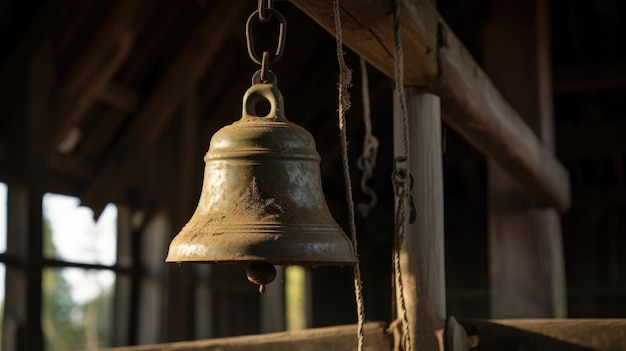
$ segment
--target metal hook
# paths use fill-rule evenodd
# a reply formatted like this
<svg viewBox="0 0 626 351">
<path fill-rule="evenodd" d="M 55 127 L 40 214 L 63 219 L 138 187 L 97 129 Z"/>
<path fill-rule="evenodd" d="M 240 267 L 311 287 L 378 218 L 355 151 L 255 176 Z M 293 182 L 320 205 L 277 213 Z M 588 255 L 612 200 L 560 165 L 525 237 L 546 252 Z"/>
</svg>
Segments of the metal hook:
<svg viewBox="0 0 626 351">
<path fill-rule="evenodd" d="M 399 168 L 398 164 L 402 162 L 406 162 L 407 158 L 404 156 L 399 156 L 394 159 L 392 181 L 395 187 L 395 192 L 397 196 L 401 197 L 405 191 L 408 192 L 409 208 L 410 213 L 409 216 L 409 224 L 413 224 L 417 218 L 417 209 L 413 197 L 412 190 L 414 183 L 414 178 L 412 173 L 406 168 Z M 408 177 L 409 182 L 408 189 L 403 189 L 405 185 L 405 179 Z"/>
</svg>

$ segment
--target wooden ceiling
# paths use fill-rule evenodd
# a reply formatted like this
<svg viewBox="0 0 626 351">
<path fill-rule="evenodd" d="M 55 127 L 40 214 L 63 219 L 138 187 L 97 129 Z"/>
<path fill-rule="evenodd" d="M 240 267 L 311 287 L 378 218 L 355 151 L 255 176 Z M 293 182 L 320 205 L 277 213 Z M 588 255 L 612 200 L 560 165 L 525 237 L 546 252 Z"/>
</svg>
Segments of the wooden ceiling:
<svg viewBox="0 0 626 351">
<path fill-rule="evenodd" d="M 35 77 L 36 81 L 49 74 L 49 118 L 45 124 L 46 146 L 47 190 L 77 195 L 97 212 L 108 202 L 150 196 L 163 184 L 155 179 L 155 173 L 191 167 L 191 174 L 202 174 L 202 155 L 214 130 L 239 118 L 241 98 L 256 67 L 249 59 L 245 50 L 244 22 L 257 4 L 253 1 L 86 1 L 70 0 L 21 2 L 7 0 L 2 3 L 0 16 L 3 44 L 0 53 L 0 166 L 0 179 L 9 177 L 10 155 L 17 153 L 11 143 L 24 110 L 25 83 L 34 64 L 43 75 Z M 552 3 L 552 37 L 557 153 L 570 169 L 574 190 L 587 195 L 603 190 L 620 203 L 626 194 L 624 164 L 626 160 L 625 125 L 626 64 L 624 4 L 616 0 Z M 335 171 L 339 156 L 335 116 L 337 72 L 333 38 L 288 2 L 278 2 L 277 6 L 287 17 L 288 35 L 285 56 L 274 67 L 286 101 L 288 118 L 308 128 L 315 136 L 324 160 L 322 164 L 325 180 L 340 180 Z M 489 3 L 482 0 L 440 0 L 437 7 L 480 64 L 484 23 L 489 15 Z M 370 69 L 374 115 L 382 143 L 383 160 L 390 157 L 391 128 L 386 121 L 390 115 L 390 80 Z M 354 107 L 351 111 L 352 152 L 358 156 L 362 135 L 360 116 L 360 92 L 353 88 Z M 484 178 L 479 166 L 458 166 L 462 186 L 470 189 L 481 188 Z M 476 153 L 459 140 L 460 148 L 455 148 L 455 135 L 450 131 L 447 166 Z M 358 72 L 358 59 L 349 53 L 349 65 Z M 387 165 L 380 171 L 381 177 L 387 178 Z M 190 139 L 188 143 L 179 142 L 184 134 Z M 476 155 L 477 165 L 485 162 Z M 184 115 L 198 116 L 187 120 Z"/>
<path fill-rule="evenodd" d="M 16 130 L 25 90 L 15 89 L 17 81 L 26 81 L 33 62 L 50 76 L 49 119 L 46 123 L 48 184 L 45 189 L 78 196 L 98 213 L 109 201 L 125 202 L 138 194 L 150 196 L 161 183 L 153 180 L 155 168 L 162 170 L 193 167 L 195 173 L 202 173 L 202 157 L 212 133 L 240 116 L 241 97 L 249 85 L 251 76 L 258 68 L 248 57 L 245 47 L 244 25 L 248 15 L 255 9 L 256 3 L 239 1 L 88 1 L 65 0 L 43 2 L 23 9 L 17 1 L 5 2 L 3 26 L 15 34 L 3 48 L 1 119 L 2 131 L 0 135 L 4 149 L 10 149 L 11 130 Z M 273 66 L 286 101 L 288 118 L 309 128 L 331 155 L 328 164 L 338 157 L 338 140 L 327 140 L 336 137 L 334 113 L 336 69 L 333 38 L 289 3 L 278 3 L 288 20 L 287 48 L 283 59 Z M 182 132 L 195 142 L 185 148 L 174 147 L 179 156 L 159 154 L 170 140 L 181 139 Z M 377 84 L 385 78 L 374 73 L 373 94 L 388 89 L 388 84 Z M 194 114 L 190 122 L 185 122 L 185 114 Z M 3 167 L 2 177 L 8 177 L 7 167 Z M 174 162 L 183 157 L 189 164 Z"/>
</svg>

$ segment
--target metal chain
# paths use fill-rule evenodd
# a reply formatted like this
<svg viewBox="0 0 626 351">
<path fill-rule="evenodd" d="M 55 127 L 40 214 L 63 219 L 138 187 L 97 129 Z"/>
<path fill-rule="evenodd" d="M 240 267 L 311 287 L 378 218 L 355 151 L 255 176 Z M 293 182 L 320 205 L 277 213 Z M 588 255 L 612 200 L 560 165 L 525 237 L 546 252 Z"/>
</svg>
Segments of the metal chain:
<svg viewBox="0 0 626 351">
<path fill-rule="evenodd" d="M 269 14 L 264 10 L 269 9 L 273 9 L 273 0 L 259 0 L 258 3 L 258 8 L 259 20 L 264 23 L 268 22 L 271 18 L 271 13 Z"/>
<path fill-rule="evenodd" d="M 260 74 L 261 80 L 265 82 L 270 71 L 270 64 L 274 64 L 282 57 L 284 50 L 287 27 L 286 21 L 283 15 L 277 10 L 273 8 L 273 0 L 259 0 L 258 5 L 258 9 L 253 12 L 249 17 L 246 23 L 246 37 L 247 49 L 250 59 L 256 64 L 261 65 Z M 264 50 L 260 56 L 255 49 L 255 38 L 252 29 L 253 25 L 262 23 L 264 24 L 268 23 L 274 18 L 278 23 L 278 36 L 276 50 L 272 53 L 268 50 Z"/>
<path fill-rule="evenodd" d="M 365 131 L 362 154 L 357 161 L 358 168 L 363 172 L 360 185 L 362 192 L 370 197 L 370 201 L 359 203 L 357 209 L 363 218 L 367 217 L 370 211 L 376 206 L 378 199 L 377 193 L 366 183 L 373 177 L 373 170 L 376 165 L 377 152 L 379 144 L 378 140 L 372 133 L 371 113 L 370 109 L 369 88 L 367 70 L 367 65 L 363 57 L 360 58 L 361 78 L 363 105 L 363 116 Z"/>
<path fill-rule="evenodd" d="M 341 137 L 342 163 L 343 172 L 346 191 L 346 197 L 349 214 L 349 222 L 350 236 L 356 261 L 353 267 L 354 275 L 354 284 L 357 313 L 357 332 L 358 336 L 357 351 L 364 351 L 364 329 L 365 313 L 363 297 L 360 264 L 358 258 L 354 203 L 353 202 L 347 150 L 347 135 L 346 128 L 345 113 L 350 107 L 350 100 L 348 89 L 351 85 L 351 71 L 347 66 L 343 57 L 344 53 L 343 50 L 342 33 L 339 4 L 339 0 L 333 0 L 334 18 L 336 41 L 336 50 L 339 67 L 339 104 L 338 108 L 339 128 Z"/>
</svg>

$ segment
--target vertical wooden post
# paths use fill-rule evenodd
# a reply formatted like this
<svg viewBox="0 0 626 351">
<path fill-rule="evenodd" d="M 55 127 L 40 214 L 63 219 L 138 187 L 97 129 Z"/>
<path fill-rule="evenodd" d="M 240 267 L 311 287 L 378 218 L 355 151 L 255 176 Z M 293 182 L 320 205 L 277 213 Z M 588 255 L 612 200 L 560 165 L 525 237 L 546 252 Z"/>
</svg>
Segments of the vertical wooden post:
<svg viewBox="0 0 626 351">
<path fill-rule="evenodd" d="M 271 284 L 267 285 L 266 290 L 260 297 L 260 321 L 261 333 L 267 333 L 285 331 L 285 266 L 276 266 L 277 274 L 275 281 Z"/>
<path fill-rule="evenodd" d="M 133 277 L 133 272 L 129 276 L 118 274 L 116 276 L 114 289 L 114 319 L 115 323 L 113 327 L 113 346 L 131 345 L 134 341 L 130 334 L 131 324 L 134 320 L 132 315 L 135 310 L 136 301 L 132 301 Z M 133 235 L 130 206 L 123 204 L 117 204 L 117 265 L 134 269 L 133 264 Z"/>
<path fill-rule="evenodd" d="M 196 156 L 198 151 L 196 137 L 198 121 L 197 98 L 195 89 L 182 100 L 180 115 L 180 132 L 173 158 L 178 161 L 177 170 L 171 170 L 165 181 L 170 183 L 171 197 L 173 201 L 168 207 L 172 222 L 170 239 L 177 234 L 179 229 L 183 227 L 193 213 L 197 199 L 195 195 L 201 187 L 201 182 L 195 182 L 200 178 L 193 173 L 201 174 L 201 167 L 194 167 L 194 163 L 202 167 L 202 158 Z M 190 339 L 193 335 L 192 327 L 189 322 L 193 319 L 193 299 L 192 282 L 191 278 L 193 266 L 188 264 L 180 265 L 167 264 L 167 284 L 165 288 L 167 292 L 167 322 L 166 341 L 180 341 Z M 208 313 L 208 311 L 196 311 L 200 313 Z"/>
<path fill-rule="evenodd" d="M 52 57 L 52 46 L 47 42 L 35 55 L 26 72 L 27 78 L 25 84 L 26 98 L 23 105 L 24 118 L 20 119 L 17 131 L 11 134 L 10 151 L 12 175 L 8 183 L 7 214 L 7 254 L 16 257 L 20 265 L 17 267 L 7 266 L 6 279 L 5 322 L 2 349 L 11 351 L 18 350 L 39 350 L 44 348 L 44 340 L 41 322 L 42 305 L 43 229 L 42 197 L 44 192 L 45 174 L 45 162 L 44 157 L 48 142 L 47 136 L 49 116 L 51 87 L 53 78 Z"/>
<path fill-rule="evenodd" d="M 164 326 L 167 322 L 166 317 L 166 309 L 163 283 L 165 272 L 164 254 L 167 249 L 171 235 L 170 218 L 165 210 L 157 209 L 153 216 L 147 218 L 138 235 L 141 235 L 141 246 L 140 250 L 141 256 L 142 274 L 139 292 L 139 312 L 137 338 L 137 344 L 150 344 L 163 342 L 166 337 L 164 333 Z"/>
<path fill-rule="evenodd" d="M 560 221 L 559 215 L 555 210 L 542 208 L 532 200 L 516 182 L 492 161 L 489 165 L 489 224 L 491 299 L 491 316 L 497 318 L 524 317 L 565 317 L 566 311 L 564 273 Z M 491 17 L 485 29 L 484 44 L 484 65 L 486 71 L 501 91 L 548 148 L 554 149 L 553 134 L 552 94 L 549 29 L 549 2 L 542 0 L 515 2 L 503 0 L 493 0 L 491 4 Z"/>
<path fill-rule="evenodd" d="M 441 334 L 444 328 L 446 311 L 445 297 L 443 193 L 440 102 L 439 97 L 416 88 L 406 88 L 406 96 L 409 119 L 410 156 L 408 166 L 414 177 L 414 183 L 412 191 L 417 212 L 417 220 L 412 224 L 407 224 L 407 230 L 401 252 L 401 263 L 403 278 L 403 290 L 410 326 L 410 334 L 414 350 L 442 350 Z M 402 136 L 403 130 L 397 96 L 394 105 L 394 143 L 396 156 L 402 154 Z M 396 296 L 400 288 L 396 286 Z"/>
</svg>

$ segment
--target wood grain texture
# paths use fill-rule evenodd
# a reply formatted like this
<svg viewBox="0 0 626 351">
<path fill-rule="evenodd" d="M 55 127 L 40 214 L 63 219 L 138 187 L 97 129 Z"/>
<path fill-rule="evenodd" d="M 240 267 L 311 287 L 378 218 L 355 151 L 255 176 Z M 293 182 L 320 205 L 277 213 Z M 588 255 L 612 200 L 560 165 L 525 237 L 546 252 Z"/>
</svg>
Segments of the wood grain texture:
<svg viewBox="0 0 626 351">
<path fill-rule="evenodd" d="M 288 332 L 283 332 L 270 334 L 233 337 L 153 345 L 126 347 L 107 349 L 111 351 L 224 351 L 285 351 L 289 350 L 310 351 L 346 351 L 357 350 L 357 332 L 356 325 L 347 325 Z M 391 351 L 391 340 L 386 331 L 386 324 L 382 322 L 373 322 L 365 324 L 365 351 Z"/>
<path fill-rule="evenodd" d="M 447 25 L 429 1 L 403 0 L 401 4 L 403 23 L 402 27 L 405 61 L 405 84 L 422 86 L 438 95 L 441 99 L 444 120 L 476 148 L 500 165 L 541 203 L 553 206 L 564 212 L 570 207 L 569 175 L 562 164 L 546 149 L 520 116 L 503 97 L 456 36 Z M 393 40 L 391 15 L 388 2 L 381 0 L 355 1 L 341 0 L 344 43 L 389 77 L 393 77 Z M 302 0 L 292 0 L 292 2 L 334 35 L 332 1 Z"/>
<path fill-rule="evenodd" d="M 625 349 L 626 341 L 626 319 L 512 319 L 510 320 L 471 320 L 461 321 L 462 324 L 476 330 L 479 338 L 479 346 L 473 350 L 479 351 L 502 350 L 516 351 L 529 350 L 574 351 L 621 351 Z"/>
<path fill-rule="evenodd" d="M 97 177 L 90 185 L 82 198 L 86 204 L 95 205 L 97 199 L 109 189 L 119 187 L 125 180 L 128 167 L 142 158 L 154 147 L 175 111 L 182 103 L 184 99 L 191 93 L 211 62 L 218 54 L 222 43 L 228 38 L 232 25 L 236 19 L 240 18 L 244 7 L 241 2 L 218 2 L 211 11 L 207 11 L 206 16 L 194 33 L 190 35 L 181 51 L 155 88 L 151 95 L 139 110 L 137 117 L 112 150 L 108 159 L 104 164 Z"/>
<path fill-rule="evenodd" d="M 489 186 L 489 255 L 490 277 L 490 304 L 491 318 L 511 318 L 566 317 L 565 277 L 560 217 L 553 209 L 539 207 L 507 171 L 491 161 L 488 168 Z M 538 1 L 515 3 L 504 0 L 495 0 L 491 2 L 490 17 L 486 25 L 483 44 L 485 68 L 502 92 L 521 113 L 527 123 L 540 138 L 548 153 L 552 153 L 554 136 L 553 125 L 548 3 Z M 510 37 L 518 37 L 519 41 L 511 41 Z"/>
<path fill-rule="evenodd" d="M 414 224 L 407 223 L 407 230 L 401 252 L 401 266 L 403 278 L 403 290 L 409 322 L 411 339 L 414 350 L 442 350 L 441 340 L 436 336 L 444 329 L 446 316 L 445 297 L 444 240 L 443 175 L 441 141 L 441 114 L 440 101 L 438 97 L 417 88 L 407 88 L 406 95 L 409 123 L 410 154 L 408 166 L 414 177 L 414 183 L 412 192 L 417 212 L 417 218 Z M 396 157 L 403 154 L 402 143 L 402 126 L 396 97 L 394 105 L 394 127 L 395 153 Z"/>
<path fill-rule="evenodd" d="M 393 19 L 390 1 L 370 0 L 342 0 L 340 3 L 343 39 L 346 46 L 363 56 L 368 62 L 389 77 L 393 77 L 393 58 L 394 46 Z M 401 29 L 403 38 L 405 63 L 405 84 L 410 85 L 426 85 L 438 76 L 436 58 L 438 16 L 431 16 L 430 4 L 425 1 L 402 1 L 401 5 L 404 18 Z M 332 1 L 300 0 L 291 0 L 294 4 L 306 13 L 331 34 L 335 35 L 334 19 Z"/>
</svg>

